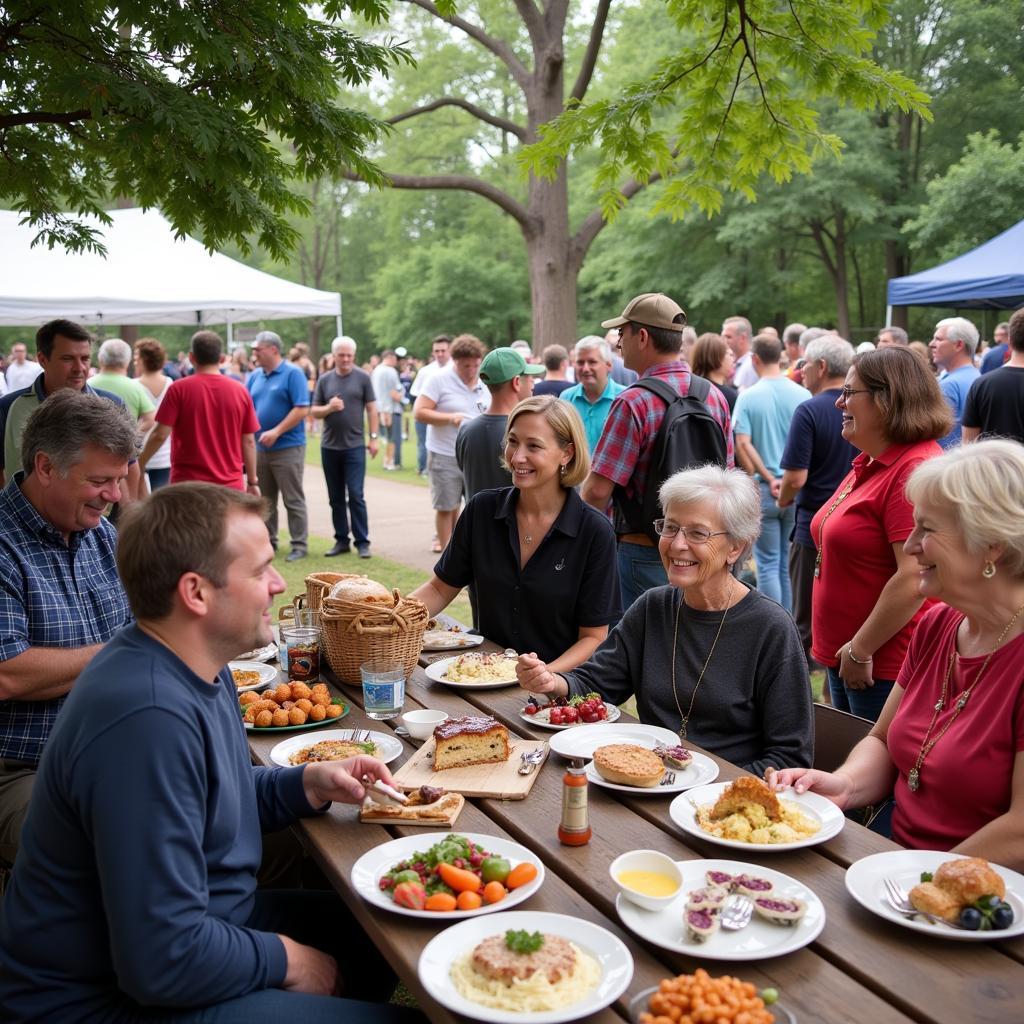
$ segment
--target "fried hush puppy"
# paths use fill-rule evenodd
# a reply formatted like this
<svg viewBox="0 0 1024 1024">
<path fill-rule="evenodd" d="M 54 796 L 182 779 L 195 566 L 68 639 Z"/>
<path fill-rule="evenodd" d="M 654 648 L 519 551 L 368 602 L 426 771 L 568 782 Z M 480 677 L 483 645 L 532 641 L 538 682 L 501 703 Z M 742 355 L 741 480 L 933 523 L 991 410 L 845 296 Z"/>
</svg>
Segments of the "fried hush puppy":
<svg viewBox="0 0 1024 1024">
<path fill-rule="evenodd" d="M 311 722 L 318 722 L 341 717 L 343 706 L 332 704 L 332 697 L 326 684 L 318 683 L 311 687 L 301 682 L 280 684 L 259 694 L 251 691 L 240 695 L 239 702 L 244 721 L 258 728 L 298 726 Z"/>
</svg>

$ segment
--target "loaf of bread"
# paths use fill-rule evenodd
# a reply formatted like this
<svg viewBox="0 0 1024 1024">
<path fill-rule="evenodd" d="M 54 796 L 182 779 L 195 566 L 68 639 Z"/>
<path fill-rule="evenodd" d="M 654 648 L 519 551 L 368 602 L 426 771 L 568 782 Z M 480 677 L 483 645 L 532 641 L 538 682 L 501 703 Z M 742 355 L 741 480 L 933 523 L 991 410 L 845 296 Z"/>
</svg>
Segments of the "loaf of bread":
<svg viewBox="0 0 1024 1024">
<path fill-rule="evenodd" d="M 353 576 L 348 578 L 341 580 L 332 587 L 329 593 L 329 598 L 392 606 L 394 602 L 392 592 L 378 582 L 363 576 Z"/>
<path fill-rule="evenodd" d="M 433 762 L 433 771 L 481 764 L 500 763 L 508 760 L 510 756 L 509 731 L 493 718 L 485 716 L 469 716 L 447 720 L 434 729 L 435 748 Z"/>
</svg>

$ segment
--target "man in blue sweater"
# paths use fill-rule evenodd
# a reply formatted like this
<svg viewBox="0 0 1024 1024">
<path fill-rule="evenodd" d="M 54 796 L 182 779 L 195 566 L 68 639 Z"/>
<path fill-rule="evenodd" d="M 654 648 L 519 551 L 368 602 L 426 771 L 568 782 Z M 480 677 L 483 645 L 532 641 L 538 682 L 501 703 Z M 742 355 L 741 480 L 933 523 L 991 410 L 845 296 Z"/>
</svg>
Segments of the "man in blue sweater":
<svg viewBox="0 0 1024 1024">
<path fill-rule="evenodd" d="M 256 872 L 261 860 L 261 834 L 326 810 L 331 800 L 358 803 L 364 794 L 363 778 L 393 781 L 385 765 L 372 758 L 271 769 L 252 767 L 227 660 L 241 648 L 262 646 L 271 639 L 270 605 L 285 584 L 274 568 L 261 499 L 212 484 L 188 483 L 158 491 L 122 521 L 117 565 L 137 623 L 115 636 L 80 675 L 44 751 L 0 928 L 0 1015 L 6 1021 L 118 1020 L 223 1021 L 390 1021 L 395 1008 L 330 998 L 341 986 L 336 959 L 322 949 L 345 946 L 346 994 L 358 998 L 386 998 L 395 980 L 338 899 L 326 893 L 256 891 Z"/>
</svg>

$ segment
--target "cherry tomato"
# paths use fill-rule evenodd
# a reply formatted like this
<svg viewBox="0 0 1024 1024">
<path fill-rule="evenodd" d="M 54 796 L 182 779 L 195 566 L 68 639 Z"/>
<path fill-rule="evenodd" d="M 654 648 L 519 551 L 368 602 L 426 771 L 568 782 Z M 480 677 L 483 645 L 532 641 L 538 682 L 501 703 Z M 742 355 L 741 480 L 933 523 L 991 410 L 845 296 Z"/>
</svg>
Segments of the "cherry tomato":
<svg viewBox="0 0 1024 1024">
<path fill-rule="evenodd" d="M 524 713 L 528 715 L 535 715 L 539 709 L 537 705 L 533 704 L 527 704 L 524 709 Z"/>
</svg>

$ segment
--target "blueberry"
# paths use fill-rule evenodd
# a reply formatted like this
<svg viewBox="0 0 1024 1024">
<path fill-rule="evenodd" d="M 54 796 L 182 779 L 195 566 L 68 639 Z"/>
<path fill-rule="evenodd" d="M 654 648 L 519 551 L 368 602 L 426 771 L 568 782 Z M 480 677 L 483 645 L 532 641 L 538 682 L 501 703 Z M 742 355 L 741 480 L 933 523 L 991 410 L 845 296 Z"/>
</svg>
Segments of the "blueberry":
<svg viewBox="0 0 1024 1024">
<path fill-rule="evenodd" d="M 1007 903 L 1002 903 L 995 910 L 992 915 L 992 926 L 996 929 L 1003 929 L 1007 928 L 1013 923 L 1014 917 L 1012 908 Z"/>
<path fill-rule="evenodd" d="M 982 913 L 974 907 L 968 906 L 961 911 L 960 918 L 960 922 L 961 926 L 968 930 L 978 930 L 982 922 Z"/>
</svg>

